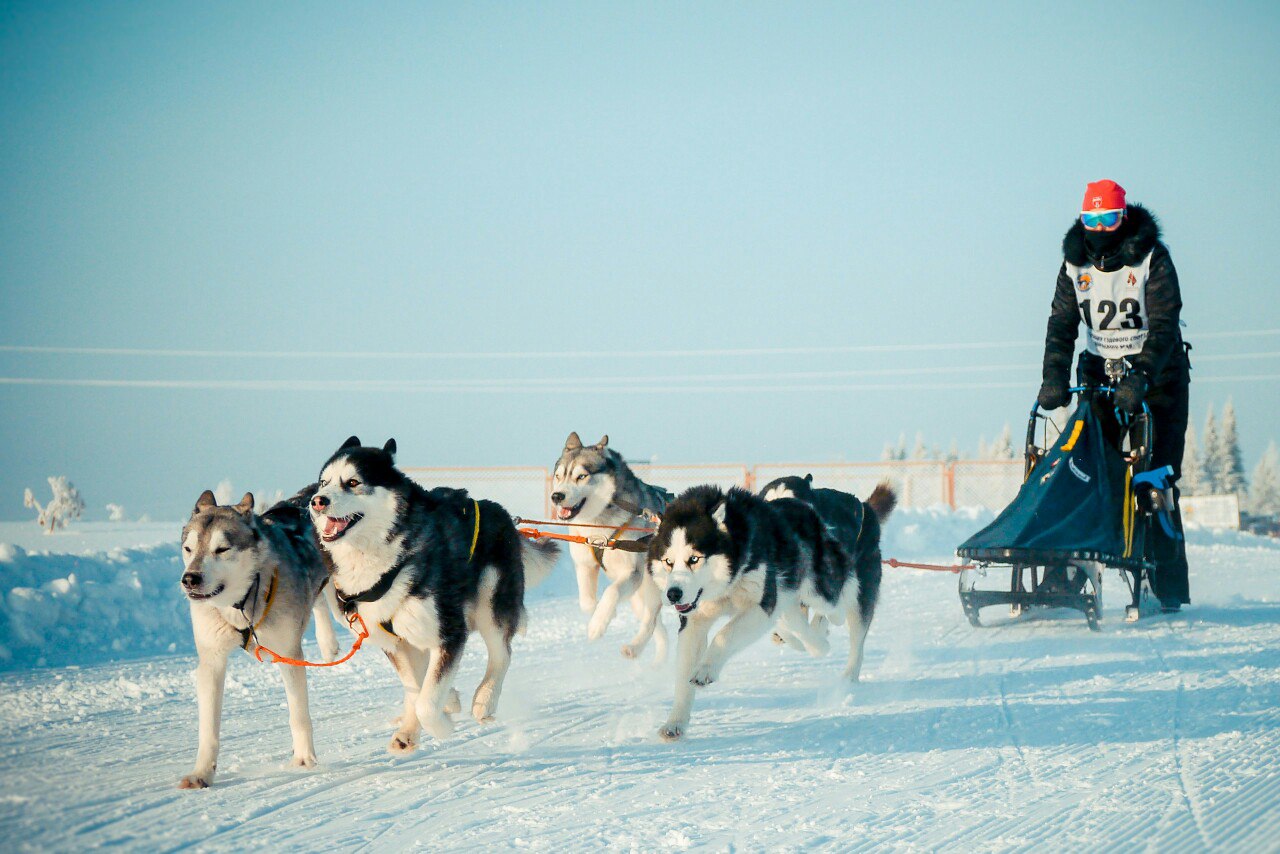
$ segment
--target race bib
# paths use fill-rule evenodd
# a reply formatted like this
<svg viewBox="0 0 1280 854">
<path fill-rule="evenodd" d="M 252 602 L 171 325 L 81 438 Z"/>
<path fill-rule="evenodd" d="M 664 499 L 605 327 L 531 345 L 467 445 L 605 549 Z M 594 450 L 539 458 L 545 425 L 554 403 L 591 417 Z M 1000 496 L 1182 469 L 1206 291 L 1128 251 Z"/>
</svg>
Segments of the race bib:
<svg viewBox="0 0 1280 854">
<path fill-rule="evenodd" d="M 1092 265 L 1081 267 L 1066 263 L 1065 268 L 1073 282 L 1080 315 L 1086 329 L 1086 347 L 1089 352 L 1104 358 L 1116 358 L 1135 355 L 1141 351 L 1148 333 L 1145 295 L 1152 256 L 1149 252 L 1140 264 L 1104 273 Z"/>
</svg>

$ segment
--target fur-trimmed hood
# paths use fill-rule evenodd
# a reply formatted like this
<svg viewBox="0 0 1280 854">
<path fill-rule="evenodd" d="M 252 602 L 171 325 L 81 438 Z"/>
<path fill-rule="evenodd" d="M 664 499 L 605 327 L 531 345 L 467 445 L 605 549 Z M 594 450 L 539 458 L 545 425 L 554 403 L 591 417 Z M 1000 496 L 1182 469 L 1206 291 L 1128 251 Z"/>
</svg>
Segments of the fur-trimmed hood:
<svg viewBox="0 0 1280 854">
<path fill-rule="evenodd" d="M 1096 257 L 1090 252 L 1085 239 L 1086 232 L 1078 216 L 1066 233 L 1062 244 L 1064 259 L 1073 266 L 1085 266 L 1092 264 L 1102 269 L 1124 266 L 1135 266 L 1153 250 L 1161 237 L 1161 229 L 1156 217 L 1142 205 L 1129 203 L 1126 207 L 1126 219 L 1116 234 L 1117 248 Z"/>
</svg>

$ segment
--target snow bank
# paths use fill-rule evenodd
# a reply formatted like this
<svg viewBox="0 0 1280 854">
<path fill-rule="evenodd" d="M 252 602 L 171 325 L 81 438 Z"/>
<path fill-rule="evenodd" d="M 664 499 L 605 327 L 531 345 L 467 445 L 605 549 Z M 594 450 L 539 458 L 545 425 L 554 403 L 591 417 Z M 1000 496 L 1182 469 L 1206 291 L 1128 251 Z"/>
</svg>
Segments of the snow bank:
<svg viewBox="0 0 1280 854">
<path fill-rule="evenodd" d="M 192 647 L 188 609 L 178 587 L 181 567 L 177 544 L 76 555 L 31 552 L 10 544 L 0 544 L 0 669 L 87 663 L 109 659 L 142 656 Z"/>
</svg>

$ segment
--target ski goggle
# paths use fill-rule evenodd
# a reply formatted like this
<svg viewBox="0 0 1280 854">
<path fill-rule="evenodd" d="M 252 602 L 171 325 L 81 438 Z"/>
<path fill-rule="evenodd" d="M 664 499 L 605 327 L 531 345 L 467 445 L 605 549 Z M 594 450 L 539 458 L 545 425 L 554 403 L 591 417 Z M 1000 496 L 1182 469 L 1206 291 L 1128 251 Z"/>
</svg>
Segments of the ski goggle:
<svg viewBox="0 0 1280 854">
<path fill-rule="evenodd" d="M 1110 210 L 1081 212 L 1080 219 L 1085 229 L 1092 230 L 1108 230 L 1117 227 L 1123 218 L 1124 212 L 1123 208 Z"/>
</svg>

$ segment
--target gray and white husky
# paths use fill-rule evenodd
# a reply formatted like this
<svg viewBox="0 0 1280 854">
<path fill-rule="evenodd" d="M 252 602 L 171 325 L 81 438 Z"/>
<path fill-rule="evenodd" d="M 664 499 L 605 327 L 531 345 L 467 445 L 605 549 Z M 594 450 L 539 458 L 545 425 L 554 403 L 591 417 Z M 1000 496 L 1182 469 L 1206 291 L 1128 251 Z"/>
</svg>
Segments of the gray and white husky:
<svg viewBox="0 0 1280 854">
<path fill-rule="evenodd" d="M 314 614 L 317 638 L 326 661 L 337 658 L 338 644 L 328 607 L 337 608 L 327 581 L 328 575 L 306 507 L 307 490 L 275 505 L 258 517 L 253 511 L 254 496 L 247 494 L 237 506 L 219 506 L 211 490 L 202 492 L 182 533 L 183 574 L 180 583 L 188 599 L 199 662 L 196 673 L 199 720 L 199 743 L 194 770 L 180 780 L 179 789 L 206 788 L 212 783 L 216 768 L 227 659 L 236 647 L 252 653 L 259 643 L 285 656 L 299 658 L 302 654 L 301 640 L 310 617 Z M 316 764 L 304 668 L 281 665 L 293 742 L 292 767 L 311 768 Z"/>
<path fill-rule="evenodd" d="M 453 733 L 452 713 L 460 709 L 453 681 L 467 640 L 472 631 L 480 634 L 488 652 L 488 666 L 472 700 L 472 715 L 481 723 L 493 718 L 510 661 L 512 637 L 524 627 L 524 591 L 549 576 L 559 554 L 555 543 L 522 539 L 507 511 L 493 501 L 471 499 L 466 491 L 445 488 L 427 489 L 408 478 L 394 466 L 395 441 L 390 439 L 383 448 L 365 447 L 353 435 L 324 464 L 309 508 L 323 547 L 332 559 L 334 589 L 344 612 L 357 612 L 394 667 L 404 687 L 404 709 L 388 749 L 393 754 L 406 754 L 417 748 L 420 725 L 439 740 Z"/>
<path fill-rule="evenodd" d="M 571 432 L 553 471 L 551 500 L 555 520 L 616 527 L 644 526 L 641 510 L 661 514 L 671 496 L 666 490 L 644 483 L 632 471 L 619 453 L 609 448 L 607 435 L 594 445 L 584 446 L 576 432 Z M 645 554 L 572 543 L 569 548 L 577 576 L 580 606 L 590 617 L 587 634 L 591 641 L 602 637 L 614 617 L 619 603 L 628 598 L 641 626 L 636 634 L 621 650 L 624 657 L 636 658 L 654 634 L 657 659 L 665 658 L 666 634 L 660 619 L 662 600 L 658 587 L 645 570 Z M 602 568 L 609 583 L 598 599 L 598 573 Z M 635 532 L 616 531 L 617 539 L 635 540 L 644 535 Z"/>
<path fill-rule="evenodd" d="M 737 487 L 726 492 L 715 486 L 694 487 L 669 504 L 649 549 L 649 570 L 680 617 L 674 705 L 666 723 L 659 730 L 660 739 L 679 740 L 689 723 L 695 689 L 717 681 L 727 660 L 777 625 L 785 638 L 792 639 L 814 656 L 824 655 L 830 646 L 825 631 L 809 620 L 810 613 L 836 624 L 850 623 L 850 654 L 844 677 L 856 682 L 861 664 L 863 643 L 874 607 L 880 569 L 880 525 L 896 503 L 892 490 L 882 483 L 866 501 L 873 513 L 864 514 L 861 537 L 851 549 L 830 530 L 813 505 L 797 498 L 779 497 L 770 501 Z M 708 644 L 712 626 L 721 616 L 729 619 Z M 874 576 L 876 585 L 863 585 Z"/>
</svg>

